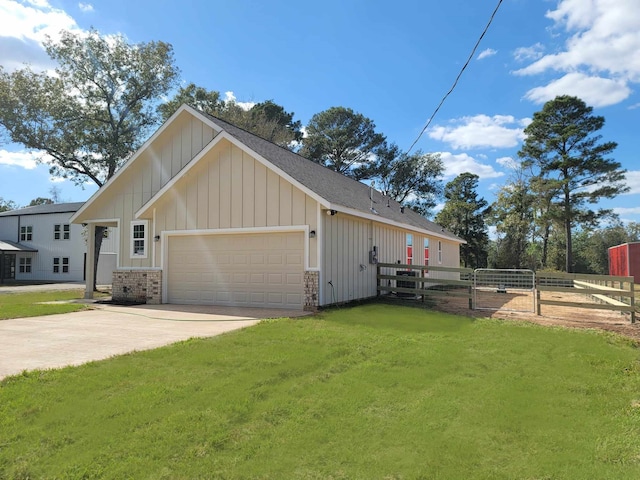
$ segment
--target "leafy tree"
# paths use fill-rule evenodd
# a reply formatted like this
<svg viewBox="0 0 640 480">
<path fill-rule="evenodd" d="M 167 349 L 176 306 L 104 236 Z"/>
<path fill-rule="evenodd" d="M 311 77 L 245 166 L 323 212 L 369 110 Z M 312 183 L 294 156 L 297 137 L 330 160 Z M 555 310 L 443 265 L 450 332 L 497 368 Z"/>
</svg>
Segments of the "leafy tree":
<svg viewBox="0 0 640 480">
<path fill-rule="evenodd" d="M 488 224 L 495 226 L 496 239 L 492 242 L 491 265 L 496 268 L 536 268 L 536 263 L 535 220 L 537 212 L 545 202 L 531 193 L 530 178 L 520 162 L 514 166 L 512 174 L 508 182 L 499 190 L 495 200 L 491 206 L 491 214 L 487 219 Z"/>
<path fill-rule="evenodd" d="M 158 106 L 158 111 L 163 122 L 173 115 L 182 104 L 187 104 L 201 111 L 217 116 L 224 110 L 225 106 L 224 100 L 222 100 L 219 92 L 206 90 L 205 88 L 197 86 L 192 82 L 188 85 L 180 88 L 172 99 L 163 103 Z"/>
<path fill-rule="evenodd" d="M 380 192 L 402 204 L 406 205 L 424 215 L 428 215 L 436 204 L 436 200 L 442 193 L 442 185 L 441 178 L 444 168 L 441 158 L 438 154 L 423 153 L 419 151 L 413 154 L 402 153 L 397 145 L 385 143 L 378 151 L 375 159 L 366 167 L 359 170 L 357 176 L 364 178 L 374 179 L 377 187 Z"/>
<path fill-rule="evenodd" d="M 18 205 L 13 201 L 9 200 L 4 200 L 4 198 L 0 197 L 0 212 L 8 211 L 17 209 Z"/>
<path fill-rule="evenodd" d="M 500 190 L 491 208 L 492 213 L 487 222 L 496 227 L 497 240 L 495 241 L 492 265 L 498 268 L 535 268 L 535 262 L 530 254 L 530 248 L 534 232 L 534 219 L 535 213 L 534 206 L 538 200 L 531 194 L 529 182 L 524 169 L 519 165 L 514 169 L 512 178 Z"/>
<path fill-rule="evenodd" d="M 34 206 L 43 205 L 54 204 L 54 202 L 52 199 L 43 197 L 38 197 L 30 201 L 29 206 Z"/>
<path fill-rule="evenodd" d="M 467 172 L 459 175 L 445 186 L 444 195 L 446 201 L 444 207 L 436 216 L 435 221 L 463 239 L 468 243 L 461 245 L 461 262 L 465 267 L 474 268 L 487 267 L 489 240 L 484 218 L 491 212 L 487 202 L 484 198 L 478 198 L 477 189 L 479 176 Z"/>
<path fill-rule="evenodd" d="M 627 242 L 633 242 L 640 241 L 640 223 L 636 222 L 629 222 L 626 226 L 626 230 L 628 238 Z"/>
<path fill-rule="evenodd" d="M 101 187 L 138 148 L 158 121 L 156 102 L 173 87 L 178 77 L 178 70 L 174 65 L 172 45 L 162 42 L 128 44 L 122 36 L 103 37 L 95 29 L 83 34 L 63 32 L 58 44 L 49 39 L 44 43 L 47 54 L 58 63 L 55 75 L 33 72 L 28 67 L 11 73 L 0 70 L 0 123 L 6 130 L 12 141 L 46 155 L 51 174 L 70 179 L 81 186 L 89 179 Z M 99 226 L 96 230 L 96 267 L 104 229 Z"/>
<path fill-rule="evenodd" d="M 572 231 L 577 226 L 597 225 L 600 220 L 611 212 L 603 209 L 595 211 L 587 206 L 596 203 L 602 198 L 611 198 L 628 190 L 624 183 L 625 173 L 619 162 L 606 158 L 618 145 L 614 142 L 601 142 L 601 136 L 596 134 L 604 126 L 604 117 L 592 115 L 592 107 L 588 107 L 581 99 L 570 96 L 559 96 L 544 105 L 542 110 L 534 114 L 532 123 L 525 128 L 526 139 L 519 153 L 520 157 L 535 170 L 540 191 L 550 192 L 550 197 L 564 232 L 565 254 L 565 270 L 570 273 L 573 269 Z"/>
<path fill-rule="evenodd" d="M 164 120 L 168 119 L 184 102 L 199 110 L 222 119 L 253 133 L 267 140 L 290 149 L 294 143 L 302 139 L 301 122 L 293 120 L 294 113 L 286 112 L 283 107 L 270 100 L 256 104 L 247 110 L 239 106 L 236 102 L 223 100 L 218 91 L 209 91 L 192 83 L 181 88 L 171 100 L 159 106 L 158 110 Z"/>
<path fill-rule="evenodd" d="M 629 233 L 625 228 L 623 224 L 618 220 L 613 222 L 605 228 L 595 229 L 586 229 L 578 231 L 575 236 L 574 248 L 575 250 L 575 271 L 581 273 L 604 274 L 608 274 L 608 250 L 610 247 L 631 241 L 629 237 Z"/>
<path fill-rule="evenodd" d="M 385 136 L 376 132 L 374 122 L 361 114 L 355 113 L 352 109 L 343 107 L 332 107 L 327 110 L 313 115 L 306 129 L 307 136 L 302 140 L 302 147 L 299 153 L 308 159 L 351 177 L 358 179 L 364 178 L 378 151 L 385 143 Z"/>
</svg>

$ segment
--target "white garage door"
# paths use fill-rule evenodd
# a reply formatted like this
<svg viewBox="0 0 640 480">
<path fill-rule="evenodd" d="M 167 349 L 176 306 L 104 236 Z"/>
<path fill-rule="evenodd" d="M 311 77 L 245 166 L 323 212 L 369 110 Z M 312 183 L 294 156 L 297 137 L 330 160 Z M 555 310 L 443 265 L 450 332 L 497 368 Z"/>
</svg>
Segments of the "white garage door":
<svg viewBox="0 0 640 480">
<path fill-rule="evenodd" d="M 184 304 L 266 307 L 271 308 L 303 309 L 303 232 L 259 234 L 168 236 L 167 294 L 169 303 Z"/>
</svg>

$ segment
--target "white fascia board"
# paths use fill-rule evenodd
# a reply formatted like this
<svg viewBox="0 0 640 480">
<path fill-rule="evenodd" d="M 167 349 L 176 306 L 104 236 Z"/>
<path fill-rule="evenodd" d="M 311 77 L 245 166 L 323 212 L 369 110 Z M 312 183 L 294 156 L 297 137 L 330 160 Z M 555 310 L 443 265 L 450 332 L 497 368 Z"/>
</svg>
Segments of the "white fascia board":
<svg viewBox="0 0 640 480">
<path fill-rule="evenodd" d="M 443 234 L 429 230 L 419 228 L 412 225 L 398 222 L 373 214 L 362 213 L 361 211 L 338 205 L 332 205 L 328 208 L 339 213 L 343 213 L 354 216 L 396 227 L 401 229 L 423 234 L 433 237 L 440 238 L 445 240 L 462 244 L 466 244 L 467 242 L 461 239 L 457 240 Z"/>
<path fill-rule="evenodd" d="M 267 168 L 286 180 L 309 196 L 315 200 L 321 205 L 327 207 L 329 202 L 290 176 L 241 142 L 224 130 L 221 130 L 219 134 L 215 136 L 209 144 L 202 150 L 162 188 L 135 213 L 135 218 L 139 218 L 147 214 L 150 208 L 169 190 L 195 166 L 199 161 L 203 157 L 223 139 L 228 140 L 231 144 L 236 146 L 250 155 Z M 209 122 L 215 128 L 220 129 L 222 128 L 213 122 Z"/>
<path fill-rule="evenodd" d="M 134 214 L 134 218 L 138 219 L 144 216 L 155 205 L 157 201 L 181 179 L 186 176 L 189 172 L 199 161 L 203 157 L 223 139 L 229 136 L 226 132 L 222 131 L 217 135 L 194 157 L 179 171 Z"/>
<path fill-rule="evenodd" d="M 140 156 L 142 152 L 146 150 L 168 127 L 180 114 L 186 110 L 193 115 L 194 109 L 185 104 L 183 104 L 168 120 L 164 122 L 162 126 L 137 150 L 127 162 L 118 169 L 114 175 L 87 200 L 84 204 L 70 219 L 70 223 L 76 223 L 76 219 L 100 196 L 122 175 L 124 171 L 128 169 Z"/>
<path fill-rule="evenodd" d="M 329 202 L 314 191 L 305 186 L 282 170 L 234 137 L 229 134 L 228 138 L 231 143 L 248 153 L 258 161 L 269 169 L 280 176 L 315 200 L 321 205 L 325 207 L 329 207 Z"/>
</svg>

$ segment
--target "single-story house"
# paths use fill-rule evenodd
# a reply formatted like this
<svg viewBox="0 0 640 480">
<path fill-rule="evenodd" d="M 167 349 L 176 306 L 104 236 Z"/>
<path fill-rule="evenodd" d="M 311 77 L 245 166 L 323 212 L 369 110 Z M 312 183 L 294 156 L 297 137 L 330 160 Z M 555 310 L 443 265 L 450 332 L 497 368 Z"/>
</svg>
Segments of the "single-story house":
<svg viewBox="0 0 640 480">
<path fill-rule="evenodd" d="M 147 141 L 112 178 L 80 208 L 70 221 L 88 225 L 91 232 L 97 225 L 118 227 L 120 256 L 113 283 L 114 299 L 143 301 L 149 303 L 202 304 L 307 309 L 376 296 L 376 262 L 406 263 L 409 244 L 421 246 L 412 250 L 412 263 L 424 264 L 424 252 L 431 248 L 431 265 L 459 266 L 459 247 L 464 241 L 413 211 L 384 196 L 372 188 L 313 162 L 226 122 L 183 104 Z M 91 296 L 92 271 L 87 273 L 87 297 Z"/>
<path fill-rule="evenodd" d="M 32 206 L 4 212 L 0 212 L 0 282 L 11 281 L 26 281 L 81 282 L 85 280 L 86 242 L 83 226 L 71 223 L 70 218 L 84 203 L 76 202 Z M 110 238 L 104 238 L 98 269 L 98 284 L 111 284 L 114 270 L 117 263 L 117 244 L 114 240 L 118 234 L 112 230 L 108 232 Z"/>
</svg>

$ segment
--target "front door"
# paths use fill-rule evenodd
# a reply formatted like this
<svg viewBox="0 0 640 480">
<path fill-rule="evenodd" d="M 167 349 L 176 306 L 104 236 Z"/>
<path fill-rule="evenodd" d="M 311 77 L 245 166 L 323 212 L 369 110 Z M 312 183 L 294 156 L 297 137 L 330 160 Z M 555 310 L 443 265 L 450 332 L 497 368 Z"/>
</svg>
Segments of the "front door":
<svg viewBox="0 0 640 480">
<path fill-rule="evenodd" d="M 14 254 L 0 254 L 0 280 L 11 280 L 15 279 L 16 255 Z"/>
</svg>

